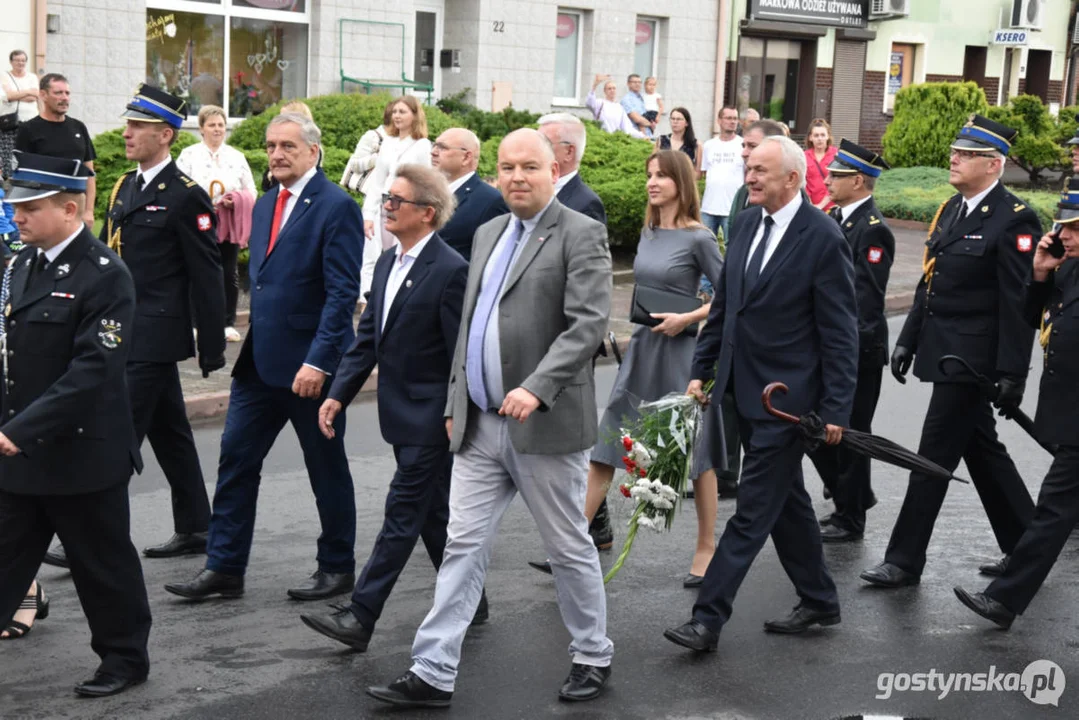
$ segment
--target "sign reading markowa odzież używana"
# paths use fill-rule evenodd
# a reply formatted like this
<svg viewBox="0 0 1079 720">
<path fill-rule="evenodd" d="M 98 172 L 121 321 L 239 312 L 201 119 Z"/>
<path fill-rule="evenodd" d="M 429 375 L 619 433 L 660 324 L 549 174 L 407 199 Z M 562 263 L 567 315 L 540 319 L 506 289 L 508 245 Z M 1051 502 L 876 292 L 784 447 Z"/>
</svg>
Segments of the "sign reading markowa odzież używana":
<svg viewBox="0 0 1079 720">
<path fill-rule="evenodd" d="M 747 0 L 747 18 L 754 20 L 766 20 L 793 23 L 822 25 L 840 27 L 865 28 L 868 23 L 869 0 Z"/>
</svg>

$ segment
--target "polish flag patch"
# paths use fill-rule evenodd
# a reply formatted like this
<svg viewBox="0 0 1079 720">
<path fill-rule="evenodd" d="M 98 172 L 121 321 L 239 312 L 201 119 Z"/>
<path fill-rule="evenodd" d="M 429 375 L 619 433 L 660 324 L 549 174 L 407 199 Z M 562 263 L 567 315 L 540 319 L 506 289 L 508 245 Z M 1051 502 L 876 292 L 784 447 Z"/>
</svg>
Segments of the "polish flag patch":
<svg viewBox="0 0 1079 720">
<path fill-rule="evenodd" d="M 883 249 L 879 247 L 873 247 L 871 246 L 868 251 L 867 256 L 867 260 L 872 264 L 878 264 L 882 261 L 883 255 Z"/>
<path fill-rule="evenodd" d="M 197 225 L 199 230 L 204 232 L 210 230 L 212 226 L 211 218 L 209 214 L 201 214 L 197 216 Z"/>
<path fill-rule="evenodd" d="M 1017 248 L 1019 252 L 1026 253 L 1030 252 L 1033 248 L 1033 239 L 1032 235 L 1017 235 Z"/>
</svg>

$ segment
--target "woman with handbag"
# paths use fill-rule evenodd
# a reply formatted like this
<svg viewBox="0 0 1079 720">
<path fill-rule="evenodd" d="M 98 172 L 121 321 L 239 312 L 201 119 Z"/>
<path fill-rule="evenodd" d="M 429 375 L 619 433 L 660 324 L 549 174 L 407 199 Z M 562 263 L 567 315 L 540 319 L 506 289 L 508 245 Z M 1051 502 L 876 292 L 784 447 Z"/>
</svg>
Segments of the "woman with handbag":
<svg viewBox="0 0 1079 720">
<path fill-rule="evenodd" d="M 382 143 L 389 136 L 392 125 L 392 107 L 394 103 L 390 101 L 384 109 L 382 125 L 364 133 L 358 142 L 346 166 L 339 185 L 353 193 L 365 194 L 369 188 L 367 182 L 372 175 Z"/>
<path fill-rule="evenodd" d="M 423 109 L 414 96 L 404 95 L 391 102 L 391 124 L 387 137 L 381 144 L 371 176 L 367 180 L 367 188 L 362 209 L 364 220 L 366 241 L 364 245 L 361 275 L 361 300 L 365 301 L 366 295 L 370 290 L 375 265 L 382 252 L 392 246 L 397 240 L 392 234 L 383 230 L 381 218 L 382 206 L 382 194 L 388 192 L 396 176 L 397 166 L 404 164 L 418 164 L 430 167 L 432 146 L 428 138 L 427 120 Z"/>
<path fill-rule="evenodd" d="M 15 50 L 9 54 L 11 69 L 0 76 L 0 165 L 0 172 L 5 177 L 10 177 L 12 170 L 11 165 L 18 125 L 38 115 L 39 81 L 34 74 L 27 72 L 28 57 L 25 51 Z"/>
<path fill-rule="evenodd" d="M 834 206 L 825 183 L 829 175 L 827 167 L 834 159 L 838 151 L 834 143 L 829 124 L 826 120 L 818 118 L 811 121 L 806 138 L 806 148 L 805 153 L 807 165 L 805 190 L 813 205 L 826 212 Z"/>
<path fill-rule="evenodd" d="M 701 305 L 696 294 L 703 274 L 714 284 L 718 281 L 723 263 L 714 234 L 700 223 L 700 201 L 696 181 L 696 171 L 687 154 L 675 149 L 654 152 L 646 163 L 648 203 L 643 230 L 634 263 L 635 289 L 630 321 L 642 325 L 634 331 L 619 370 L 599 430 L 599 440 L 592 451 L 585 508 L 590 522 L 602 502 L 625 453 L 620 440 L 620 428 L 639 417 L 637 407 L 641 402 L 655 401 L 668 393 L 682 393 L 690 379 L 698 325 L 707 318 L 710 305 Z M 701 435 L 690 471 L 698 520 L 697 545 L 685 587 L 698 586 L 714 552 L 714 529 L 717 513 L 717 485 L 715 468 L 724 469 L 725 453 L 720 416 L 713 405 L 703 415 Z"/>
</svg>

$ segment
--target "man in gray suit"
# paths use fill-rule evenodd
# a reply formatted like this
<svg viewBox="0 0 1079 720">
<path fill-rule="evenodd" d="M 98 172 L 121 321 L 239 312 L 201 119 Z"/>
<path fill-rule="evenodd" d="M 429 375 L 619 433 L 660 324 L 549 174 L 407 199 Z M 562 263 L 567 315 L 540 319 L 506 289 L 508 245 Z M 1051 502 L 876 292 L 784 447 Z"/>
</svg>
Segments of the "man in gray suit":
<svg viewBox="0 0 1079 720">
<path fill-rule="evenodd" d="M 516 493 L 521 492 L 535 520 L 551 561 L 563 620 L 571 637 L 572 669 L 558 696 L 567 702 L 597 698 L 609 676 L 613 645 L 606 635 L 606 603 L 598 554 L 589 536 L 583 509 L 589 451 L 597 439 L 597 412 L 591 359 L 606 327 L 610 304 L 612 268 L 604 225 L 563 207 L 554 196 L 558 168 L 550 142 L 536 130 L 522 129 L 507 135 L 498 151 L 499 187 L 512 213 L 487 222 L 476 231 L 445 415 L 451 451 L 456 453 L 451 482 L 448 539 L 435 590 L 434 605 L 419 629 L 412 647 L 412 669 L 388 685 L 367 688 L 370 696 L 400 707 L 446 707 L 451 701 L 464 636 L 479 602 L 493 541 L 500 519 Z"/>
</svg>

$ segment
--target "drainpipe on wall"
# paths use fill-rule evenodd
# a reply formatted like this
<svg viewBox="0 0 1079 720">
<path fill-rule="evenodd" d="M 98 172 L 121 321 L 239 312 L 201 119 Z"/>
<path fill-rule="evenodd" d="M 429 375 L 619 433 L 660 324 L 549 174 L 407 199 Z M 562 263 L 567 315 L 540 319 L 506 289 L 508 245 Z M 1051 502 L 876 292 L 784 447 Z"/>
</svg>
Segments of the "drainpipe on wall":
<svg viewBox="0 0 1079 720">
<path fill-rule="evenodd" d="M 725 73 L 727 61 L 730 17 L 730 0 L 719 0 L 717 31 L 717 57 L 715 69 L 714 94 L 714 106 L 712 115 L 713 133 L 719 132 L 717 117 L 724 104 L 726 94 L 725 81 Z"/>
<path fill-rule="evenodd" d="M 47 17 L 48 5 L 47 0 L 35 0 L 35 4 L 32 22 L 32 28 L 34 63 L 33 68 L 40 75 L 46 66 L 47 30 Z"/>
</svg>

